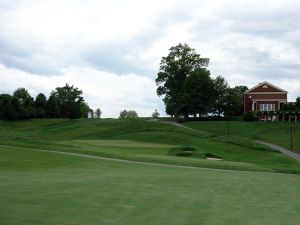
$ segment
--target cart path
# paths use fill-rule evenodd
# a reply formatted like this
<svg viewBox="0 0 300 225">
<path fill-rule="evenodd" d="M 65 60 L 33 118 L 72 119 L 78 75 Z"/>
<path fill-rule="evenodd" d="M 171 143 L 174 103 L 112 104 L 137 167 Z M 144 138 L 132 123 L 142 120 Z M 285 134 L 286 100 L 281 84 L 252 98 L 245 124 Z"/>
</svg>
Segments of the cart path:
<svg viewBox="0 0 300 225">
<path fill-rule="evenodd" d="M 287 149 L 277 145 L 269 143 L 262 141 L 255 141 L 258 143 L 262 144 L 271 148 L 276 151 L 280 152 L 285 155 L 290 157 L 300 162 L 300 154 L 293 152 Z M 197 131 L 200 132 L 198 130 L 188 127 L 182 124 L 178 123 L 175 121 L 159 121 L 159 122 L 168 124 L 176 126 L 185 128 L 191 130 Z"/>
<path fill-rule="evenodd" d="M 256 141 L 256 142 L 267 146 L 273 149 L 273 150 L 281 152 L 281 153 L 290 157 L 300 162 L 300 154 L 298 154 L 287 149 L 277 145 L 261 141 Z"/>
</svg>

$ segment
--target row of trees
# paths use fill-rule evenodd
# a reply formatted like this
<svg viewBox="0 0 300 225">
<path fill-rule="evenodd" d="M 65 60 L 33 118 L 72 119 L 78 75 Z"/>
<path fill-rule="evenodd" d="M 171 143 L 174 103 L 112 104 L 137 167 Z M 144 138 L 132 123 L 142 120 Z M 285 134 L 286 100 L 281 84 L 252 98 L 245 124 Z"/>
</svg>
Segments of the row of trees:
<svg viewBox="0 0 300 225">
<path fill-rule="evenodd" d="M 238 86 L 231 88 L 223 77 L 219 76 L 214 79 L 211 76 L 210 72 L 207 68 L 209 64 L 209 58 L 203 58 L 186 44 L 178 44 L 178 45 L 170 48 L 167 56 L 162 58 L 156 80 L 158 96 L 162 96 L 166 107 L 166 113 L 172 116 L 183 116 L 188 117 L 189 115 L 200 116 L 204 114 L 211 113 L 215 114 L 219 116 L 224 113 L 227 116 L 238 116 L 243 114 L 242 97 L 243 93 L 248 89 L 246 86 Z"/>
<path fill-rule="evenodd" d="M 137 117 L 139 117 L 136 111 L 132 110 L 123 110 L 120 112 L 119 119 L 139 118 Z M 155 110 L 152 114 L 152 118 L 156 119 L 159 118 L 160 114 L 157 110 L 156 108 Z"/>
<path fill-rule="evenodd" d="M 19 88 L 15 91 L 14 91 L 13 95 L 5 94 L 0 94 L 0 119 L 9 120 L 23 119 L 36 118 L 72 118 L 86 117 L 87 113 L 90 109 L 82 96 L 82 91 L 75 87 L 67 84 L 63 87 L 58 87 L 53 91 L 51 93 L 48 99 L 46 97 L 43 93 L 38 94 L 35 99 L 33 98 L 25 88 Z"/>
</svg>

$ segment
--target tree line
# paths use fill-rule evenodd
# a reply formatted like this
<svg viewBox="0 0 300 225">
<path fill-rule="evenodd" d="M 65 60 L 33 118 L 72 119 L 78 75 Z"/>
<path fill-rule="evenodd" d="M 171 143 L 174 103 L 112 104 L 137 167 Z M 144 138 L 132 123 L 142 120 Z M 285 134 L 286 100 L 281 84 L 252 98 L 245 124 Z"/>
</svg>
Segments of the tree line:
<svg viewBox="0 0 300 225">
<path fill-rule="evenodd" d="M 52 91 L 48 99 L 46 98 L 45 94 L 41 93 L 38 94 L 35 99 L 33 98 L 25 88 L 19 88 L 14 91 L 12 95 L 8 94 L 0 94 L 0 119 L 7 120 L 27 119 L 32 118 L 68 118 L 73 119 L 75 118 L 86 117 L 88 112 L 91 110 L 88 105 L 84 100 L 82 96 L 82 91 L 72 85 L 67 84 L 62 87 L 58 87 Z"/>
<path fill-rule="evenodd" d="M 218 76 L 214 79 L 212 78 L 209 69 L 208 71 L 209 58 L 204 58 L 197 54 L 195 49 L 191 48 L 186 44 L 179 44 L 169 49 L 169 54 L 161 59 L 159 71 L 156 78 L 157 90 L 158 96 L 162 96 L 166 107 L 166 113 L 176 117 L 181 116 L 188 117 L 189 115 L 198 116 L 206 115 L 210 113 L 220 116 L 224 114 L 226 116 L 241 116 L 243 113 L 242 97 L 244 92 L 249 89 L 245 86 L 237 86 L 232 88 L 222 76 Z"/>
</svg>

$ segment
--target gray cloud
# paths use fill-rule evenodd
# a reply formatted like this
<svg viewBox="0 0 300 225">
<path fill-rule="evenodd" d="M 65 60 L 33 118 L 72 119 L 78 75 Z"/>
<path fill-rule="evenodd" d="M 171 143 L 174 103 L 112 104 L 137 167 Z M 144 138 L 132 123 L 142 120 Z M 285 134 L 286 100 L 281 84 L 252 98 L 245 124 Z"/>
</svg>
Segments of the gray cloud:
<svg viewBox="0 0 300 225">
<path fill-rule="evenodd" d="M 127 3 L 134 5 L 132 1 L 120 1 L 118 5 L 109 5 L 107 9 L 109 13 L 100 10 L 104 2 L 88 0 L 86 4 L 81 4 L 76 8 L 77 2 L 70 1 L 62 3 L 61 8 L 57 8 L 58 1 L 46 1 L 50 8 L 46 8 L 37 0 L 21 0 L 15 1 L 1 0 L 0 5 L 0 63 L 7 67 L 39 75 L 64 75 L 63 70 L 71 66 L 86 67 L 94 68 L 100 71 L 107 71 L 121 76 L 125 74 L 136 74 L 154 79 L 156 75 L 161 57 L 167 55 L 167 49 L 179 42 L 186 42 L 204 57 L 209 57 L 211 61 L 210 69 L 213 75 L 223 75 L 230 81 L 248 85 L 260 80 L 300 80 L 300 3 L 291 0 L 281 1 L 269 1 L 247 0 L 238 2 L 233 0 L 221 1 L 207 1 L 191 0 L 186 2 L 178 1 L 162 1 L 166 5 L 160 9 L 160 1 L 154 1 L 159 10 L 143 8 L 141 3 L 136 1 L 137 8 L 126 7 Z M 153 13 L 147 19 L 143 19 L 149 10 Z M 122 14 L 123 6 L 118 9 L 119 5 L 123 5 L 126 12 Z M 74 4 L 72 8 L 67 7 L 70 3 Z M 126 18 L 133 17 L 125 23 Z M 30 16 L 33 11 L 35 16 Z M 150 99 L 148 104 L 153 104 Z M 35 9 L 41 9 L 40 13 Z M 142 103 L 139 107 L 145 107 Z M 38 4 L 42 5 L 35 8 Z"/>
</svg>

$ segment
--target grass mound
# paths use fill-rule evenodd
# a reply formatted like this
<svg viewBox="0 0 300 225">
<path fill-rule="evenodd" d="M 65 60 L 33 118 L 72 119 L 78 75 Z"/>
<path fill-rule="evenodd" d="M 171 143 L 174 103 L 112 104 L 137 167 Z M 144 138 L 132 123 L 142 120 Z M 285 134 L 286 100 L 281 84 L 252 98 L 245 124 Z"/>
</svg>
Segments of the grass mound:
<svg viewBox="0 0 300 225">
<path fill-rule="evenodd" d="M 243 138 L 231 136 L 220 136 L 206 132 L 198 132 L 193 130 L 143 119 L 131 120 L 118 120 L 114 119 L 94 120 L 81 119 L 77 120 L 53 119 L 47 120 L 35 120 L 12 122 L 0 121 L 0 144 L 11 146 L 69 152 L 137 161 L 161 163 L 201 167 L 244 170 L 266 171 L 300 173 L 299 163 L 264 146 L 259 144 L 248 138 Z M 206 162 L 207 154 L 215 155 L 222 159 L 222 162 Z"/>
</svg>

